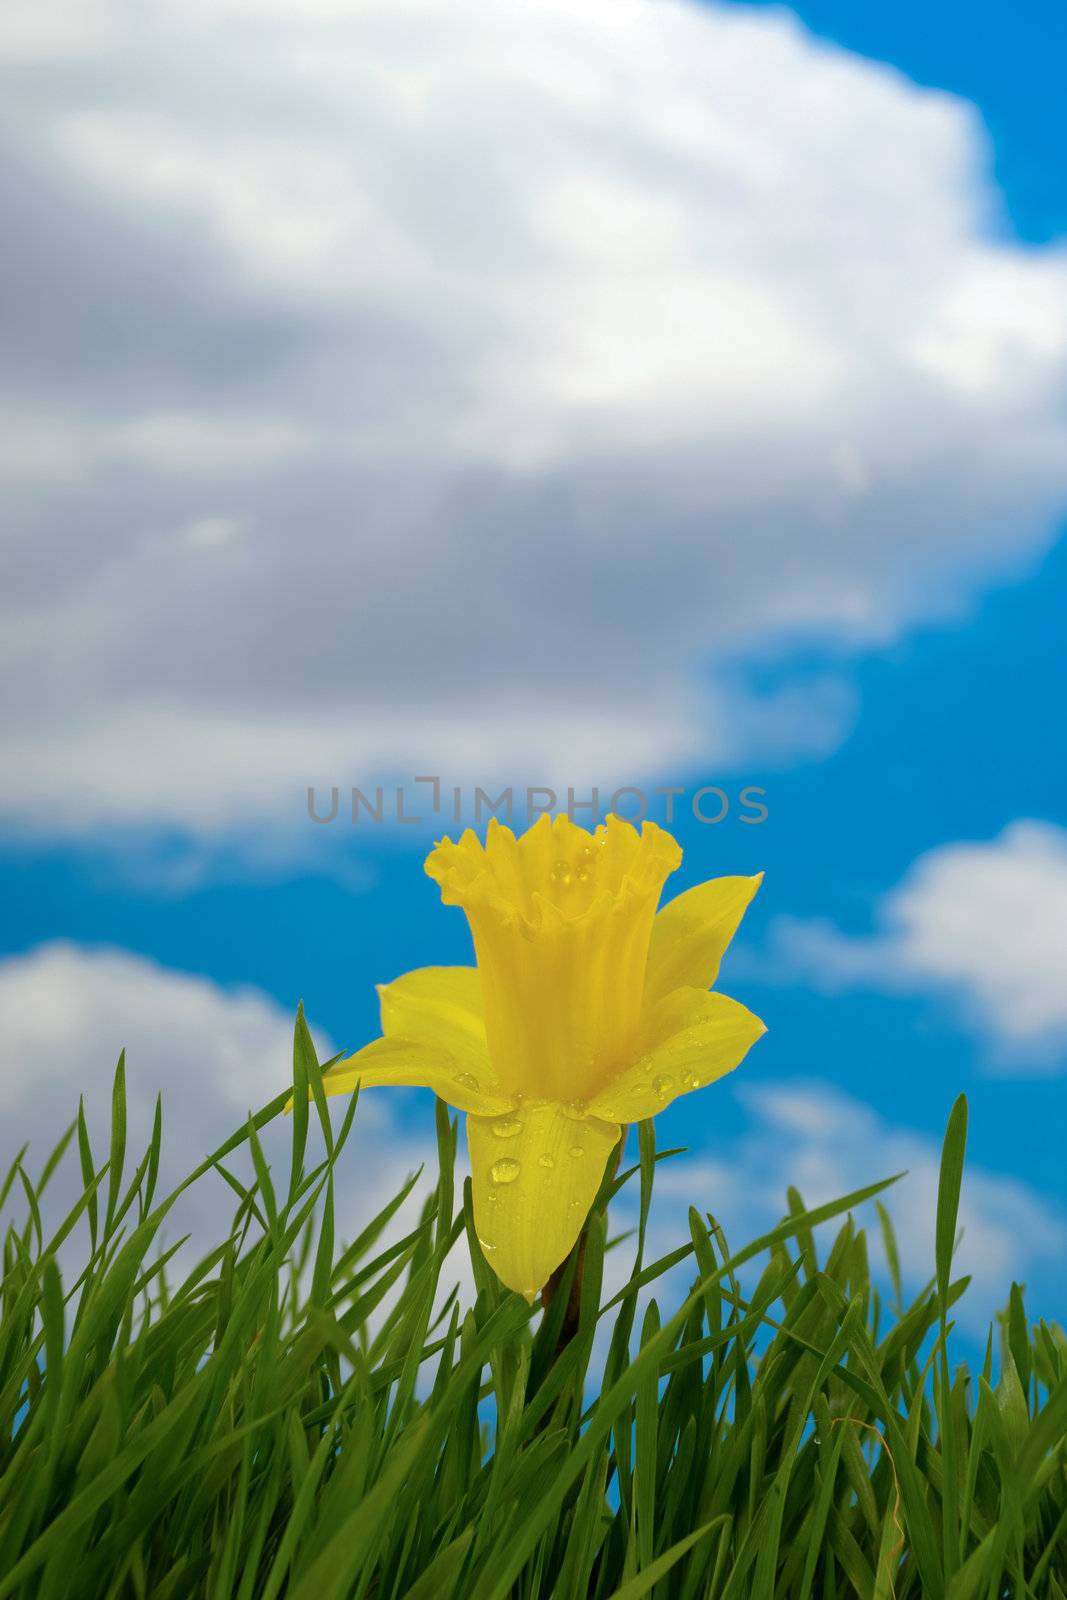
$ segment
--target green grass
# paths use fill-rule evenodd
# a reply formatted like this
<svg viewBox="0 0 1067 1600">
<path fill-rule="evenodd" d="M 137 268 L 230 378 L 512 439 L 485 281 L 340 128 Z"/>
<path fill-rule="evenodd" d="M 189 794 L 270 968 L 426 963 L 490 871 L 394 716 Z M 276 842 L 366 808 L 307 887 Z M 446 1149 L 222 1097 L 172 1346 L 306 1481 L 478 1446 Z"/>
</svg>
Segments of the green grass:
<svg viewBox="0 0 1067 1600">
<path fill-rule="evenodd" d="M 639 1127 L 640 1161 L 606 1180 L 589 1224 L 576 1332 L 561 1339 L 568 1295 L 560 1291 L 546 1317 L 499 1287 L 477 1248 L 468 1193 L 454 1188 L 455 1125 L 438 1105 L 439 1179 L 415 1229 L 386 1246 L 408 1185 L 352 1243 L 341 1243 L 331 1187 L 357 1108 L 332 1132 L 309 1035 L 297 1018 L 291 1171 L 268 1171 L 258 1133 L 283 1111 L 279 1095 L 167 1198 L 157 1198 L 161 1124 L 133 1174 L 127 1175 L 123 1064 L 116 1075 L 109 1158 L 97 1169 L 81 1115 L 34 1183 L 17 1161 L 0 1200 L 26 1208 L 5 1239 L 0 1362 L 0 1598 L 275 1600 L 496 1600 L 525 1597 L 686 1600 L 847 1596 L 1062 1600 L 1067 1592 L 1067 1345 L 1059 1328 L 1030 1324 L 1016 1286 L 979 1374 L 952 1363 L 952 1314 L 967 1284 L 951 1277 L 967 1109 L 959 1101 L 947 1131 L 938 1212 L 930 1221 L 937 1276 L 911 1305 L 904 1305 L 889 1216 L 877 1202 L 894 1288 L 888 1304 L 871 1284 L 866 1237 L 850 1214 L 886 1182 L 810 1211 L 793 1190 L 781 1225 L 732 1253 L 713 1219 L 691 1211 L 690 1236 L 659 1261 L 646 1260 L 646 1230 L 657 1160 L 651 1124 Z M 215 1170 L 227 1173 L 237 1214 L 212 1251 L 180 1282 L 170 1282 L 158 1238 L 178 1194 Z M 617 1244 L 634 1266 L 620 1293 L 602 1293 L 608 1201 L 626 1183 L 641 1194 L 638 1236 Z M 41 1197 L 60 1160 L 80 1162 L 85 1193 L 50 1243 L 44 1240 Z M 693 1288 L 678 1310 L 661 1312 L 648 1287 L 683 1262 Z M 471 1250 L 478 1293 L 473 1306 L 438 1292 L 463 1251 Z M 326 1154 L 308 1170 L 309 1086 Z M 813 1229 L 835 1219 L 836 1236 L 821 1255 Z M 250 1179 L 229 1170 L 232 1153 L 251 1154 Z M 76 1271 L 58 1269 L 83 1238 Z"/>
</svg>

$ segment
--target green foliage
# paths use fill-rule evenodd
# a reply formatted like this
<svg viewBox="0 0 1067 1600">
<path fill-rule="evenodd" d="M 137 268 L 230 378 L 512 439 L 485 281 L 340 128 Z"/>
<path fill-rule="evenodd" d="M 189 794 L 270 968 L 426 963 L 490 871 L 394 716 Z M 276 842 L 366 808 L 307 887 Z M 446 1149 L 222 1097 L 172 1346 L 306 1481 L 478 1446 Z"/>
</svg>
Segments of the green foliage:
<svg viewBox="0 0 1067 1600">
<path fill-rule="evenodd" d="M 651 1123 L 640 1126 L 638 1166 L 606 1180 L 587 1231 L 575 1330 L 564 1325 L 578 1251 L 546 1316 L 502 1289 L 480 1254 L 468 1193 L 454 1193 L 455 1125 L 438 1106 L 439 1180 L 417 1226 L 392 1243 L 389 1228 L 415 1179 L 347 1246 L 338 1239 L 332 1183 L 357 1111 L 354 1097 L 339 1132 L 332 1131 L 309 1033 L 297 1016 L 291 1168 L 284 1189 L 267 1166 L 259 1135 L 287 1100 L 278 1096 L 168 1197 L 156 1202 L 162 1119 L 128 1184 L 123 1062 L 115 1076 L 109 1161 L 97 1170 L 82 1113 L 33 1184 L 19 1157 L 0 1189 L 0 1205 L 22 1197 L 26 1218 L 4 1240 L 0 1358 L 0 1600 L 280 1600 L 548 1600 L 783 1600 L 860 1595 L 861 1600 L 988 1600 L 1007 1595 L 1053 1600 L 1067 1597 L 1067 1344 L 1059 1328 L 1029 1324 L 1019 1286 L 1010 1287 L 994 1386 L 992 1338 L 982 1374 L 950 1364 L 951 1314 L 967 1284 L 951 1277 L 967 1118 L 962 1100 L 948 1122 L 937 1216 L 930 1219 L 936 1278 L 906 1307 L 889 1213 L 877 1208 L 895 1295 L 887 1309 L 869 1275 L 866 1237 L 850 1214 L 886 1182 L 812 1210 L 793 1189 L 781 1224 L 734 1253 L 713 1218 L 691 1211 L 689 1238 L 658 1261 L 645 1260 L 657 1155 Z M 216 1170 L 237 1200 L 232 1228 L 181 1283 L 171 1283 L 156 1241 L 179 1193 Z M 629 1182 L 641 1197 L 633 1272 L 613 1297 L 602 1292 L 608 1201 Z M 85 1193 L 46 1243 L 41 1196 L 72 1143 Z M 438 1292 L 451 1253 L 471 1249 L 478 1295 L 471 1307 Z M 679 1263 L 688 1263 L 692 1290 L 671 1316 L 646 1291 Z M 62 1280 L 56 1252 L 85 1238 L 79 1270 Z M 307 1169 L 310 1118 L 321 1124 L 325 1157 Z M 821 1260 L 815 1228 L 836 1218 L 840 1229 Z M 245 1182 L 224 1163 L 246 1146 L 253 1176 Z M 743 1293 L 737 1270 L 759 1260 L 763 1269 Z"/>
</svg>

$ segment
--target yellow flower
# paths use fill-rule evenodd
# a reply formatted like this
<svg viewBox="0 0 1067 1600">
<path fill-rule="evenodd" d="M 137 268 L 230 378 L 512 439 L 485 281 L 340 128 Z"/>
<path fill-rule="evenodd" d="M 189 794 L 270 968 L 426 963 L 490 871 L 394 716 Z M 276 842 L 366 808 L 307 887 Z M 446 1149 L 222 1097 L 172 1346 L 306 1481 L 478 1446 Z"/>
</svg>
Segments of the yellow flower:
<svg viewBox="0 0 1067 1600">
<path fill-rule="evenodd" d="M 477 967 L 422 968 L 379 988 L 383 1037 L 328 1070 L 323 1081 L 328 1093 L 349 1092 L 359 1083 L 427 1086 L 467 1116 L 476 1227 L 486 1258 L 504 1283 L 531 1299 L 574 1246 L 624 1124 L 654 1115 L 680 1095 L 704 1086 L 735 1068 L 765 1027 L 742 1005 L 710 990 L 723 954 L 763 876 L 720 878 L 703 883 L 656 910 L 664 880 L 680 863 L 682 851 L 672 836 L 648 822 L 641 831 L 613 816 L 592 834 L 564 817 L 543 817 L 521 839 L 492 820 L 484 847 L 472 831 L 437 844 L 425 863 L 446 904 L 462 906 L 473 933 Z"/>
</svg>

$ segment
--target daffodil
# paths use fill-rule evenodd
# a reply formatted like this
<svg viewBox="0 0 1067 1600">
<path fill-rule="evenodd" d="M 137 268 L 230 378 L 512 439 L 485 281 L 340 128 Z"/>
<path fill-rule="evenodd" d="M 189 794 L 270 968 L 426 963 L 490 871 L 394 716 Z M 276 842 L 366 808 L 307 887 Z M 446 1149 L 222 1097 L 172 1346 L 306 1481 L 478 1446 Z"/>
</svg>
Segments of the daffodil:
<svg viewBox="0 0 1067 1600">
<path fill-rule="evenodd" d="M 564 817 L 543 817 L 520 838 L 492 820 L 484 847 L 473 830 L 435 845 L 425 864 L 447 904 L 462 906 L 471 927 L 477 966 L 421 968 L 379 988 L 383 1037 L 332 1067 L 322 1080 L 328 1093 L 350 1092 L 357 1084 L 427 1086 L 467 1117 L 476 1230 L 487 1260 L 504 1284 L 532 1299 L 574 1246 L 625 1124 L 654 1116 L 682 1094 L 701 1088 L 735 1068 L 765 1027 L 741 1004 L 711 990 L 722 956 L 763 876 L 717 878 L 688 890 L 656 911 L 664 880 L 680 864 L 682 851 L 672 836 L 649 822 L 640 831 L 612 815 L 593 834 Z"/>
</svg>

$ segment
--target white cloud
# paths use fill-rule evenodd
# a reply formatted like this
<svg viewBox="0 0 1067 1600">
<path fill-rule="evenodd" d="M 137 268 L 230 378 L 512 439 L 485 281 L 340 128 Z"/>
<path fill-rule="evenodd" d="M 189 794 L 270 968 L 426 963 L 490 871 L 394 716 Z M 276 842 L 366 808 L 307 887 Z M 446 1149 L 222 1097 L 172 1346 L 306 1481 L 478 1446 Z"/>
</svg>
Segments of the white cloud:
<svg viewBox="0 0 1067 1600">
<path fill-rule="evenodd" d="M 99 49 L 104 31 L 109 31 L 114 22 L 115 10 L 109 0 L 52 0 L 44 7 L 35 0 L 7 0 L 0 37 L 0 60 L 7 58 L 15 62 L 63 59 L 70 56 L 95 54 Z"/>
<path fill-rule="evenodd" d="M 780 918 L 773 931 L 770 971 L 810 979 L 830 989 L 852 987 L 945 993 L 958 1004 L 966 1020 L 994 1046 L 993 1063 L 1005 1070 L 1062 1070 L 1067 1064 L 1067 831 L 1045 822 L 1025 820 L 1013 823 L 994 841 L 942 845 L 917 859 L 904 881 L 885 897 L 878 911 L 880 931 L 869 937 L 848 937 L 826 922 Z"/>
<path fill-rule="evenodd" d="M 1062 250 L 1025 251 L 1002 236 L 985 137 L 972 108 L 807 37 L 787 14 L 648 0 L 497 4 L 492 0 L 227 0 L 194 6 L 155 0 L 132 29 L 119 6 L 96 0 L 91 39 L 64 6 L 54 27 L 19 21 L 20 57 L 8 61 L 8 272 L 3 461 L 9 539 L 0 661 L 17 690 L 3 720 L 4 812 L 11 821 L 75 831 L 133 817 L 217 830 L 298 815 L 307 782 L 360 782 L 437 760 L 456 781 L 618 781 L 827 748 L 850 721 L 847 685 L 794 685 L 784 702 L 737 692 L 736 661 L 812 639 L 847 648 L 888 640 L 919 617 L 959 609 L 980 586 L 1036 556 L 1067 493 L 1067 265 Z M 180 538 L 221 510 L 246 531 L 237 541 Z M 32 52 L 65 57 L 61 75 L 30 71 Z"/>
</svg>

